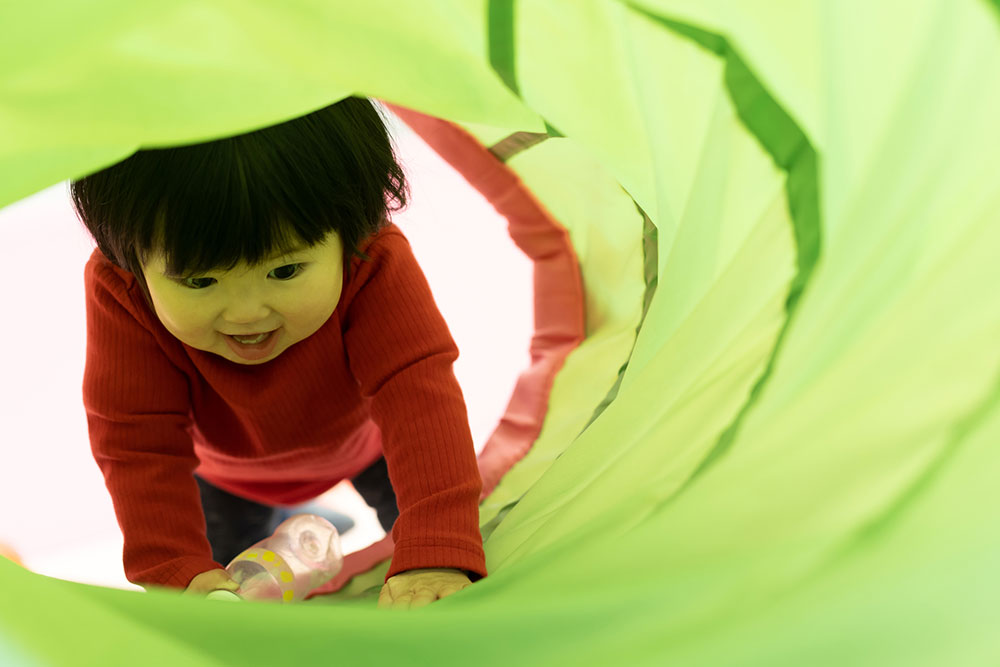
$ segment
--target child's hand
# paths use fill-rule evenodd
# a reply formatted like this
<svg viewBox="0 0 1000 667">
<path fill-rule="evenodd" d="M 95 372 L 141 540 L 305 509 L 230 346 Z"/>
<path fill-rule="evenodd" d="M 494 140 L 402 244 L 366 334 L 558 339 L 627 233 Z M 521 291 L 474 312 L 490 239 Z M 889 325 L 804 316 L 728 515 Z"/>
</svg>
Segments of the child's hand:
<svg viewBox="0 0 1000 667">
<path fill-rule="evenodd" d="M 223 569 L 213 569 L 196 575 L 191 581 L 183 593 L 188 594 L 206 595 L 214 590 L 226 590 L 236 592 L 239 586 L 229 575 L 227 571 Z"/>
<path fill-rule="evenodd" d="M 423 607 L 438 599 L 448 596 L 470 585 L 471 581 L 462 571 L 455 569 L 416 569 L 401 573 L 389 578 L 381 589 L 378 604 L 378 608 L 394 608 L 405 609 Z"/>
</svg>

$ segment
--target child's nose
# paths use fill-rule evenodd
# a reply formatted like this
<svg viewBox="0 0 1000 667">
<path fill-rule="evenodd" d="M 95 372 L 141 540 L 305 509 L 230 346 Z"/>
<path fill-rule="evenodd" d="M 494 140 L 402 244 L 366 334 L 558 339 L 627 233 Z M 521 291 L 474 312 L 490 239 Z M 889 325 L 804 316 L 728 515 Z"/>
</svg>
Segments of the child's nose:
<svg viewBox="0 0 1000 667">
<path fill-rule="evenodd" d="M 270 313 L 270 309 L 262 300 L 252 299 L 241 299 L 230 302 L 222 314 L 224 320 L 231 324 L 245 325 L 263 321 L 269 317 Z"/>
</svg>

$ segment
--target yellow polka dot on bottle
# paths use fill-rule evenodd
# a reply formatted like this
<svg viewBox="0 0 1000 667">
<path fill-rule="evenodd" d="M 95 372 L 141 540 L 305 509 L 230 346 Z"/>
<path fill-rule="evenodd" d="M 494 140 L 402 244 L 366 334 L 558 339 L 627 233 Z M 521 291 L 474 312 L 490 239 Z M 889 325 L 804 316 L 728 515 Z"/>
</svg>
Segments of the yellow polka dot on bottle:
<svg viewBox="0 0 1000 667">
<path fill-rule="evenodd" d="M 240 571 L 239 562 L 255 563 L 256 576 L 261 576 L 265 571 L 272 583 L 266 585 L 266 590 L 274 591 L 265 597 L 271 599 L 279 599 L 283 602 L 292 602 L 296 600 L 294 586 L 294 575 L 290 566 L 282 556 L 274 551 L 267 549 L 248 549 L 235 558 L 227 568 L 241 586 L 245 585 L 241 582 L 235 572 Z M 258 588 L 262 588 L 258 583 Z"/>
</svg>

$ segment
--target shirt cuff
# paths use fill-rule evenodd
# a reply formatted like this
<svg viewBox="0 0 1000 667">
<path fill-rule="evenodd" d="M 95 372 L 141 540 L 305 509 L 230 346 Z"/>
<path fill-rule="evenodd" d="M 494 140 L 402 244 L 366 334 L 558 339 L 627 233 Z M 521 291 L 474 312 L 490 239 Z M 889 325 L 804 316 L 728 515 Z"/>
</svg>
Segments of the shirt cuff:
<svg viewBox="0 0 1000 667">
<path fill-rule="evenodd" d="M 474 580 L 486 576 L 485 558 L 482 545 L 463 541 L 441 540 L 410 540 L 395 544 L 393 558 L 386 579 L 402 572 L 415 569 L 432 568 L 451 568 L 465 571 L 470 574 L 470 579 Z"/>
<path fill-rule="evenodd" d="M 155 586 L 181 589 L 186 588 L 195 576 L 204 572 L 215 569 L 224 569 L 224 567 L 209 558 L 197 556 L 172 559 L 147 570 L 129 574 L 129 580 L 144 587 Z"/>
</svg>

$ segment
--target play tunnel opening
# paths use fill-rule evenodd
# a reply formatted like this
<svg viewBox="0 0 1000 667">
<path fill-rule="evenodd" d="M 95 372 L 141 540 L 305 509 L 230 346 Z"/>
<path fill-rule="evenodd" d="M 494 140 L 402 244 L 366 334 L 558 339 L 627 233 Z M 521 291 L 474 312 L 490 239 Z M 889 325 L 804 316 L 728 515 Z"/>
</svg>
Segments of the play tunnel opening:
<svg viewBox="0 0 1000 667">
<path fill-rule="evenodd" d="M 5 424 L 11 439 L 24 445 L 8 452 L 0 501 L 6 506 L 24 505 L 25 512 L 5 514 L 0 541 L 32 571 L 73 581 L 134 589 L 121 572 L 121 538 L 104 484 L 90 454 L 79 389 L 83 366 L 85 331 L 80 285 L 81 269 L 95 246 L 70 207 L 66 183 L 61 183 L 0 210 L 0 259 L 13 275 L 31 275 L 38 266 L 24 248 L 38 246 L 37 233 L 50 241 L 46 248 L 51 270 L 35 283 L 34 294 L 16 291 L 9 296 L 11 308 L 36 314 L 33 324 L 40 333 L 27 339 L 7 327 L 2 345 L 21 350 L 5 367 L 5 376 L 16 380 L 2 383 Z M 481 452 L 503 416 L 520 373 L 530 366 L 534 303 L 532 261 L 511 241 L 506 221 L 467 181 L 389 110 L 383 110 L 411 190 L 411 203 L 393 218 L 408 237 L 461 352 L 453 369 L 464 391 L 476 450 Z M 323 505 L 359 517 L 357 529 L 344 535 L 348 550 L 358 550 L 380 539 L 383 534 L 369 508 L 344 484 L 319 499 Z M 41 367 L 30 360 L 46 357 L 52 362 Z M 53 411 L 65 416 L 55 421 L 47 418 Z"/>
<path fill-rule="evenodd" d="M 985 72 L 1000 70 L 996 1 L 912 2 L 904 16 L 879 3 L 715 4 L 631 0 L 612 2 L 381 3 L 225 8 L 177 3 L 150 13 L 107 1 L 63 23 L 50 21 L 46 3 L 11 5 L 12 39 L 0 43 L 12 132 L 0 146 L 0 197 L 5 202 L 121 155 L 136 141 L 202 137 L 293 115 L 357 90 L 453 123 L 510 168 L 570 235 L 583 278 L 585 338 L 556 374 L 541 434 L 482 505 L 486 522 L 508 509 L 487 540 L 490 576 L 424 613 L 387 617 L 363 602 L 227 609 L 161 592 L 138 594 L 56 581 L 0 561 L 5 604 L 0 605 L 0 662 L 147 657 L 159 664 L 313 661 L 515 664 L 979 664 L 996 653 L 995 570 L 1000 547 L 993 526 L 1000 427 L 996 301 L 1000 154 L 1000 95 Z M 40 369 L 0 405 L 9 412 L 56 391 Z M 655 225 L 657 288 L 646 305 L 645 253 L 644 214 Z M 30 290 L 11 289 L 16 313 L 39 307 Z M 11 232 L 12 243 L 26 249 L 37 239 Z M 39 262 L 25 255 L 17 285 Z M 56 346 L 59 332 L 31 331 Z M 33 228 L 52 235 L 42 215 Z"/>
</svg>

